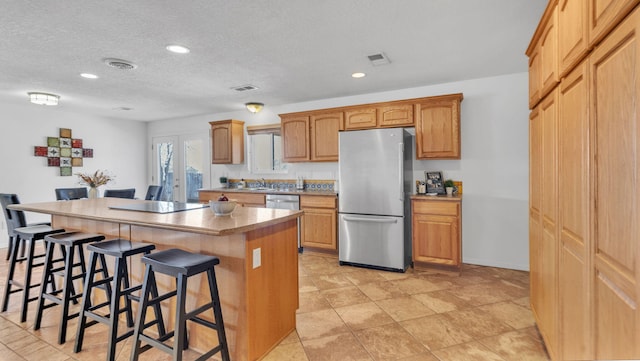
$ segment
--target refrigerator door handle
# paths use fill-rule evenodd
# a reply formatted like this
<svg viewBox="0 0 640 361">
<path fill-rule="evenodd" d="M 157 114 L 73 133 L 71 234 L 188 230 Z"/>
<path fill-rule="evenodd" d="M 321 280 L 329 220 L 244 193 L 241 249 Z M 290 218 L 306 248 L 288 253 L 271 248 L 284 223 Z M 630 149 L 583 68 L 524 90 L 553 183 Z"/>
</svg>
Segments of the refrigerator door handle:
<svg viewBox="0 0 640 361">
<path fill-rule="evenodd" d="M 345 216 L 343 219 L 346 221 L 366 222 L 377 223 L 397 223 L 398 220 L 396 219 L 384 218 L 386 219 L 375 219 L 369 218 L 353 217 Z"/>
<path fill-rule="evenodd" d="M 399 143 L 398 164 L 398 171 L 399 193 L 399 200 L 404 202 L 404 187 L 403 172 L 404 150 L 404 145 L 403 143 Z"/>
</svg>

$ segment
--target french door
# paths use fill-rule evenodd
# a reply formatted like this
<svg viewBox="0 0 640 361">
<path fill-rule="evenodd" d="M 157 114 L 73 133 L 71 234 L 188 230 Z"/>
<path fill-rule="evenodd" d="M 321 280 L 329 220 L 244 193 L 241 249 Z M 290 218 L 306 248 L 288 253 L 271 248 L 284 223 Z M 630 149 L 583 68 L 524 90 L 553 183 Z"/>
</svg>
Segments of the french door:
<svg viewBox="0 0 640 361">
<path fill-rule="evenodd" d="M 160 200 L 167 201 L 198 202 L 198 189 L 208 187 L 210 183 L 208 155 L 208 134 L 192 134 L 187 135 L 156 137 L 152 139 L 153 164 L 152 183 L 163 186 L 163 190 Z"/>
</svg>

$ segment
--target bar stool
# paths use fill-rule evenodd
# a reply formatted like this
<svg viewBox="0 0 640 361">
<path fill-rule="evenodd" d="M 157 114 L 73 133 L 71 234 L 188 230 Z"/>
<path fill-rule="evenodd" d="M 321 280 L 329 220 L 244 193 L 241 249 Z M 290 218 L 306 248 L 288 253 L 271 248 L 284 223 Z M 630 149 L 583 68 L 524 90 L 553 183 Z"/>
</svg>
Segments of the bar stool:
<svg viewBox="0 0 640 361">
<path fill-rule="evenodd" d="M 59 328 L 58 343 L 63 344 L 66 340 L 67 321 L 79 316 L 78 312 L 69 314 L 69 302 L 78 303 L 78 298 L 82 297 L 82 292 L 76 293 L 72 281 L 85 278 L 86 268 L 83 245 L 88 243 L 97 242 L 106 239 L 103 235 L 73 231 L 45 236 L 46 251 L 44 265 L 44 271 L 42 280 L 34 330 L 40 329 L 43 311 L 48 308 L 58 305 L 62 305 L 61 317 Z M 56 289 L 54 276 L 60 276 L 64 279 L 62 289 Z M 54 253 L 56 244 L 60 249 L 62 257 L 54 259 Z M 74 260 L 76 252 L 78 256 L 78 261 Z M 74 272 L 79 266 L 80 272 Z M 46 305 L 45 300 L 52 301 Z M 49 292 L 47 286 L 52 286 Z"/>
<path fill-rule="evenodd" d="M 115 360 L 116 343 L 130 337 L 133 333 L 132 329 L 118 337 L 118 320 L 121 313 L 126 313 L 127 327 L 134 327 L 132 300 L 139 301 L 132 293 L 141 289 L 142 285 L 130 286 L 129 273 L 127 262 L 127 257 L 139 254 L 147 255 L 155 248 L 154 244 L 135 242 L 122 239 L 115 239 L 91 244 L 87 248 L 90 252 L 88 270 L 84 283 L 85 287 L 84 294 L 82 298 L 80 316 L 74 348 L 74 352 L 80 352 L 82 348 L 85 329 L 100 322 L 109 326 L 107 361 Z M 105 290 L 107 301 L 95 305 L 91 304 L 92 289 L 101 286 Z M 159 303 L 154 306 L 159 334 L 164 336 L 166 333 Z M 113 269 L 113 276 L 109 276 L 106 264 L 105 256 L 115 257 L 115 265 Z M 157 289 L 151 288 L 151 294 L 154 298 L 158 296 Z M 122 309 L 120 300 L 124 297 L 124 306 Z M 104 308 L 110 306 L 106 315 Z M 94 277 L 101 274 L 100 280 Z M 93 319 L 87 323 L 87 318 Z"/>
<path fill-rule="evenodd" d="M 43 266 L 45 263 L 36 263 L 36 260 L 45 256 L 45 253 L 39 254 L 35 254 L 36 242 L 42 240 L 48 235 L 65 232 L 65 229 L 56 229 L 46 225 L 34 225 L 36 226 L 20 227 L 14 229 L 15 236 L 13 242 L 9 264 L 9 271 L 7 277 L 2 307 L 2 312 L 7 311 L 10 295 L 19 292 L 23 292 L 21 308 L 21 322 L 25 322 L 28 308 L 28 303 L 37 300 L 37 297 L 30 298 L 30 290 L 39 286 L 42 284 L 32 284 L 32 274 L 35 268 Z M 20 283 L 14 279 L 16 265 L 26 260 L 24 282 Z M 19 246 L 22 242 L 26 242 L 27 246 L 26 257 L 19 256 Z"/>
<path fill-rule="evenodd" d="M 222 315 L 214 268 L 220 262 L 218 257 L 192 253 L 177 249 L 170 249 L 163 251 L 143 256 L 141 261 L 146 264 L 142 288 L 140 305 L 136 318 L 131 361 L 137 361 L 140 353 L 154 347 L 171 354 L 174 361 L 182 361 L 182 351 L 188 348 L 188 343 L 186 331 L 186 322 L 189 320 L 217 331 L 218 340 L 219 344 L 199 357 L 198 361 L 207 359 L 221 351 L 222 361 L 229 361 L 229 354 Z M 174 330 L 158 338 L 154 338 L 144 334 L 145 329 L 149 327 L 149 323 L 144 323 L 146 319 L 146 309 L 163 301 L 173 296 L 177 296 L 176 305 L 176 318 Z M 207 271 L 211 302 L 187 313 L 185 309 L 185 301 L 187 294 L 187 281 L 188 277 Z M 155 271 L 176 278 L 176 290 L 167 293 L 157 297 L 149 298 L 150 291 L 156 284 Z M 215 323 L 197 316 L 210 308 L 213 312 Z M 172 347 L 164 342 L 172 337 L 174 338 Z M 143 340 L 147 345 L 141 346 Z"/>
</svg>

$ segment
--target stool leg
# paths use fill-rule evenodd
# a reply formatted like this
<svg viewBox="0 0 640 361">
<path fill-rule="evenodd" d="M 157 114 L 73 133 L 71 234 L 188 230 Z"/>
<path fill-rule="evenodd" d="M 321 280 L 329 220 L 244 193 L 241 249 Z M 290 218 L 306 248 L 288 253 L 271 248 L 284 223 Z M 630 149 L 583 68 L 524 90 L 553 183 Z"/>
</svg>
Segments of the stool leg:
<svg viewBox="0 0 640 361">
<path fill-rule="evenodd" d="M 9 298 L 11 293 L 12 284 L 14 277 L 15 273 L 15 269 L 17 261 L 18 252 L 17 245 L 20 240 L 20 237 L 16 235 L 13 239 L 13 245 L 11 249 L 11 252 L 9 264 L 9 270 L 6 281 L 2 306 L 2 312 L 6 312 L 8 307 Z"/>
<path fill-rule="evenodd" d="M 124 289 L 126 290 L 130 288 L 129 274 L 128 267 L 128 263 L 126 258 L 116 260 L 117 267 L 119 266 L 122 271 L 119 276 L 122 280 Z M 131 298 L 127 295 L 125 295 L 124 299 L 127 324 L 128 327 L 133 327 L 134 325 L 132 303 Z"/>
<path fill-rule="evenodd" d="M 123 277 L 127 277 L 123 273 L 123 267 L 122 263 L 127 261 L 116 256 L 113 281 L 113 285 L 110 308 L 109 327 L 109 339 L 107 355 L 107 360 L 111 361 L 115 360 L 116 352 L 116 339 L 118 335 L 118 324 L 120 299 L 122 295 L 122 285 Z M 128 306 L 130 308 L 130 302 Z"/>
<path fill-rule="evenodd" d="M 93 278 L 95 270 L 96 261 L 98 257 L 97 253 L 91 252 L 89 259 L 89 271 L 84 278 L 84 293 L 82 296 L 82 300 L 80 303 L 80 316 L 78 316 L 78 328 L 76 331 L 76 341 L 73 346 L 73 352 L 79 353 L 82 349 L 82 343 L 84 339 L 84 330 L 87 325 L 87 316 L 84 315 L 84 311 L 88 310 L 91 306 L 91 291 L 93 288 Z"/>
<path fill-rule="evenodd" d="M 13 244 L 15 236 L 10 236 L 9 238 L 7 254 L 6 253 L 6 258 L 7 262 L 9 260 L 12 253 Z"/>
<path fill-rule="evenodd" d="M 221 305 L 219 295 L 215 273 L 213 268 L 207 270 L 209 285 L 210 292 L 213 303 L 213 308 L 215 323 L 217 327 L 217 331 L 219 343 L 221 346 L 221 353 L 222 361 L 230 361 L 230 359 L 223 318 L 221 309 Z"/>
<path fill-rule="evenodd" d="M 71 295 L 76 295 L 72 281 L 73 275 L 73 266 L 75 250 L 75 247 L 71 246 L 66 249 L 64 276 L 64 281 L 62 303 L 62 318 L 59 327 L 59 332 L 58 343 L 61 344 L 65 343 L 66 337 L 67 323 L 69 319 L 68 315 L 69 311 L 69 303 Z"/>
<path fill-rule="evenodd" d="M 173 352 L 173 361 L 181 361 L 183 350 L 189 346 L 185 341 L 186 331 L 186 314 L 185 310 L 186 306 L 187 282 L 187 276 L 180 273 L 176 279 L 177 287 L 177 293 L 175 323 L 174 343 Z"/>
<path fill-rule="evenodd" d="M 28 307 L 29 300 L 30 296 L 31 282 L 34 260 L 35 246 L 36 240 L 29 240 L 29 242 L 27 253 L 27 263 L 25 267 L 25 278 L 22 303 L 21 318 L 21 322 L 26 322 Z"/>
<path fill-rule="evenodd" d="M 46 293 L 48 284 L 55 285 L 54 278 L 51 269 L 53 268 L 53 264 L 54 244 L 51 242 L 45 242 L 45 249 L 46 247 L 43 271 L 40 290 L 40 296 L 38 302 L 37 311 L 35 321 L 34 330 L 39 330 L 41 326 L 42 315 L 45 307 L 45 299 L 42 294 Z"/>
<path fill-rule="evenodd" d="M 160 303 L 154 303 L 152 307 L 153 307 L 156 319 L 158 333 L 160 337 L 167 335 L 166 328 L 164 322 Z M 157 285 L 154 280 L 150 287 L 150 291 L 152 298 L 156 299 L 159 295 Z M 155 275 L 154 278 L 155 281 Z"/>
<path fill-rule="evenodd" d="M 150 292 L 150 285 L 155 283 L 155 278 L 151 270 L 151 265 L 146 264 L 143 282 L 140 297 L 139 308 L 136 317 L 134 331 L 133 335 L 132 352 L 130 360 L 133 361 L 137 361 L 140 353 L 140 334 L 144 327 L 144 322 L 146 315 L 146 310 Z"/>
</svg>

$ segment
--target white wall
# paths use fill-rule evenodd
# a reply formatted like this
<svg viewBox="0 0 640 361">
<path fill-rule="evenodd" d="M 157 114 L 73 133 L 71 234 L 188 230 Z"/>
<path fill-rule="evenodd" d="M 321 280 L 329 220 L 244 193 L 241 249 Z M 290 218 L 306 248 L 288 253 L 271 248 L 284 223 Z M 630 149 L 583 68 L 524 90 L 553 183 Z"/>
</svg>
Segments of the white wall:
<svg viewBox="0 0 640 361">
<path fill-rule="evenodd" d="M 17 193 L 22 203 L 30 203 L 56 200 L 54 188 L 79 186 L 77 176 L 59 176 L 59 167 L 47 167 L 47 157 L 34 157 L 34 146 L 46 146 L 47 136 L 58 136 L 60 128 L 71 128 L 73 138 L 82 139 L 84 147 L 94 149 L 94 158 L 84 158 L 83 167 L 74 167 L 72 172 L 93 172 L 98 169 L 107 171 L 115 176 L 115 182 L 99 188 L 101 192 L 108 188 L 127 188 L 136 187 L 136 197 L 144 197 L 147 186 L 146 165 L 147 161 L 146 130 L 147 124 L 142 122 L 112 120 L 85 116 L 65 111 L 63 103 L 56 107 L 39 106 L 29 103 L 25 95 L 24 102 L 17 104 L 0 104 L 0 127 L 2 136 L 0 142 L 0 167 L 2 174 L 0 178 L 0 193 Z M 7 235 L 4 217 L 0 217 L 0 248 L 6 247 Z M 48 216 L 32 213 L 28 213 L 27 222 L 45 221 L 50 220 Z"/>
<path fill-rule="evenodd" d="M 243 109 L 233 112 L 159 121 L 150 123 L 148 137 L 209 131 L 209 121 L 228 119 L 237 119 L 245 121 L 247 125 L 277 123 L 281 120 L 277 114 L 367 103 L 431 96 L 461 92 L 465 95 L 461 107 L 462 159 L 453 161 L 414 161 L 415 179 L 424 178 L 424 170 L 443 170 L 445 177 L 463 181 L 463 261 L 469 263 L 528 270 L 528 73 L 519 73 L 504 76 L 471 80 L 430 86 L 330 99 L 272 107 L 268 103 L 261 113 L 253 115 Z M 269 175 L 265 178 L 295 178 L 300 175 L 307 179 L 333 179 L 337 174 L 337 163 L 292 163 L 288 175 Z M 224 175 L 234 178 L 256 178 L 249 173 L 246 164 L 240 165 L 211 165 L 211 187 L 218 187 L 217 177 Z"/>
</svg>

